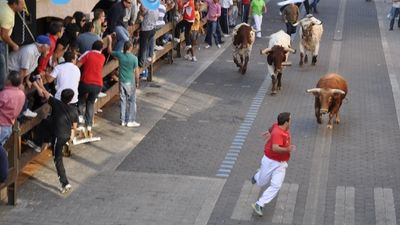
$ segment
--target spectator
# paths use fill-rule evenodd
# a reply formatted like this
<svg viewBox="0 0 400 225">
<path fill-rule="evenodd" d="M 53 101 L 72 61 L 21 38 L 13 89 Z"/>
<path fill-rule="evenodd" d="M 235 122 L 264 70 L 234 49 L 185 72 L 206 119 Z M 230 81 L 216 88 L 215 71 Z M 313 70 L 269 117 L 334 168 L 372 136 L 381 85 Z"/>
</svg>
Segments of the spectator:
<svg viewBox="0 0 400 225">
<path fill-rule="evenodd" d="M 21 82 L 21 78 L 20 74 L 16 71 L 11 71 L 8 76 L 6 83 L 6 85 L 2 91 L 0 91 L 0 146 L 3 146 L 11 134 L 12 132 L 12 126 L 15 122 L 16 119 L 21 112 L 25 101 L 25 96 L 24 92 L 20 88 Z"/>
<path fill-rule="evenodd" d="M 117 36 L 117 43 L 115 47 L 116 52 L 117 51 L 121 51 L 125 42 L 128 41 L 130 36 L 128 30 L 128 26 L 133 24 L 135 22 L 131 20 L 132 8 L 132 4 L 133 0 L 122 0 L 122 1 L 115 3 L 110 10 L 109 14 L 107 18 L 108 19 L 108 23 L 109 33 L 115 32 Z"/>
<path fill-rule="evenodd" d="M 204 31 L 202 31 L 201 20 L 200 12 L 199 11 L 200 7 L 200 3 L 196 3 L 195 8 L 195 21 L 192 26 L 191 33 L 191 41 L 192 45 L 190 49 L 187 50 L 187 55 L 186 53 L 185 59 L 194 61 L 195 63 L 197 60 L 197 59 L 195 55 L 195 49 L 197 45 L 198 35 L 199 37 L 200 33 L 204 33 Z"/>
<path fill-rule="evenodd" d="M 238 12 L 239 11 L 238 8 L 238 0 L 233 0 L 233 4 L 230 12 L 229 19 L 229 25 L 231 28 L 235 27 L 237 22 Z"/>
<path fill-rule="evenodd" d="M 86 22 L 88 22 L 88 20 L 83 12 L 79 11 L 75 11 L 77 12 L 74 12 L 73 17 L 75 19 L 76 23 L 78 26 L 79 27 L 79 31 L 80 33 L 83 32 L 83 28 Z"/>
<path fill-rule="evenodd" d="M 50 67 L 53 68 L 58 62 L 58 58 L 57 56 L 53 56 L 54 51 L 55 51 L 57 40 L 62 37 L 64 31 L 63 28 L 63 24 L 60 22 L 52 22 L 49 27 L 49 34 L 48 36 L 50 40 L 50 48 L 48 54 L 40 58 L 38 68 L 38 72 L 43 76 L 46 72 L 47 67 L 49 66 L 49 62 L 51 63 Z"/>
<path fill-rule="evenodd" d="M 299 15 L 299 9 L 297 5 L 295 4 L 289 4 L 285 6 L 282 13 L 283 13 L 284 22 L 285 22 L 287 29 L 287 34 L 291 35 L 292 34 L 296 33 L 296 26 L 292 25 L 295 24 L 297 22 Z"/>
<path fill-rule="evenodd" d="M 66 16 L 63 21 L 63 26 L 66 27 L 71 24 L 75 24 L 76 23 L 75 19 L 71 16 Z"/>
<path fill-rule="evenodd" d="M 92 135 L 92 129 L 94 110 L 94 104 L 97 97 L 101 90 L 103 83 L 102 71 L 105 60 L 105 56 L 101 52 L 104 43 L 100 40 L 93 42 L 92 50 L 84 53 L 79 59 L 77 65 L 79 67 L 83 66 L 83 70 L 78 90 L 79 94 L 78 99 L 79 123 L 85 123 L 87 134 L 90 138 Z M 85 117 L 83 117 L 84 110 L 83 112 L 85 102 L 86 104 Z M 110 53 L 111 43 L 109 40 L 108 47 Z M 86 94 L 87 96 L 85 101 Z"/>
<path fill-rule="evenodd" d="M 229 15 L 228 15 L 233 5 L 233 0 L 222 0 L 221 5 L 221 15 L 219 19 L 219 24 L 220 22 L 221 29 L 225 37 L 229 36 Z"/>
<path fill-rule="evenodd" d="M 123 52 L 113 51 L 112 55 L 118 59 L 119 63 L 119 71 L 120 93 L 120 114 L 121 126 L 134 127 L 139 127 L 140 125 L 136 120 L 136 88 L 139 85 L 135 81 L 139 82 L 139 77 L 138 60 L 136 56 L 132 54 L 133 44 L 129 41 L 125 42 Z"/>
<path fill-rule="evenodd" d="M 248 23 L 248 19 L 249 15 L 250 7 L 251 0 L 242 0 L 242 10 L 241 8 L 242 15 L 242 19 L 241 17 L 242 22 L 247 23 Z"/>
<path fill-rule="evenodd" d="M 8 46 L 10 46 L 13 51 L 18 51 L 19 47 L 10 37 L 12 33 L 15 22 L 15 13 L 22 11 L 25 4 L 24 0 L 8 0 L 0 2 L 0 89 L 1 91 L 4 87 L 6 79 L 6 74 L 8 74 L 7 63 L 8 65 Z"/>
<path fill-rule="evenodd" d="M 219 3 L 219 0 L 205 0 L 208 4 L 207 23 L 207 34 L 209 34 L 209 39 L 206 38 L 206 42 L 209 43 L 204 47 L 209 49 L 212 45 L 212 37 L 214 37 L 215 43 L 219 49 L 220 48 L 221 48 L 220 42 L 216 32 L 217 32 L 217 25 L 218 27 L 217 21 L 221 14 L 221 7 Z"/>
<path fill-rule="evenodd" d="M 178 9 L 183 11 L 183 19 L 176 25 L 175 32 L 175 41 L 180 44 L 180 40 L 179 38 L 180 34 L 184 29 L 185 41 L 186 46 L 185 49 L 187 50 L 191 48 L 191 42 L 190 33 L 192 25 L 195 20 L 195 9 L 194 0 L 178 0 Z"/>
<path fill-rule="evenodd" d="M 101 39 L 95 32 L 95 28 L 93 23 L 91 22 L 87 22 L 84 26 L 83 33 L 79 34 L 79 35 L 77 38 L 77 42 L 79 49 L 80 54 L 84 54 L 87 51 L 91 50 L 94 42 L 97 41 L 101 40 Z"/>
<path fill-rule="evenodd" d="M 103 24 L 105 20 L 106 22 L 105 17 L 105 13 L 103 9 L 101 9 L 99 8 L 94 10 L 94 17 L 92 21 L 94 28 L 94 33 L 96 33 L 100 38 L 102 37 L 101 34 L 103 33 L 102 30 L 102 24 Z"/>
<path fill-rule="evenodd" d="M 41 55 L 47 55 L 51 44 L 49 37 L 44 35 L 37 36 L 36 42 L 28 45 L 23 46 L 22 48 L 15 52 L 11 52 L 9 59 L 8 66 L 10 70 L 18 71 L 22 80 L 26 78 L 37 68 L 38 64 L 38 60 Z M 26 82 L 29 88 L 33 85 L 39 91 L 45 88 L 39 83 L 41 82 L 37 82 L 36 83 L 37 79 L 26 79 Z M 29 109 L 27 102 L 24 107 L 25 109 L 23 115 L 27 117 L 35 117 L 38 115 Z"/>
<path fill-rule="evenodd" d="M 65 31 L 61 38 L 57 40 L 56 48 L 54 53 L 55 57 L 61 59 L 64 54 L 67 50 L 78 49 L 76 41 L 77 37 L 79 33 L 79 28 L 77 24 L 73 23 L 71 24 L 70 24 L 65 27 Z"/>
<path fill-rule="evenodd" d="M 73 107 L 69 105 L 74 96 L 74 91 L 70 89 L 64 89 L 61 93 L 61 101 L 53 97 L 47 92 L 43 93 L 45 97 L 52 108 L 51 118 L 52 126 L 52 143 L 53 149 L 52 153 L 54 158 L 55 165 L 61 186 L 60 192 L 63 194 L 71 190 L 72 187 L 68 181 L 63 163 L 63 157 L 62 150 L 64 145 L 70 140 L 71 136 L 71 128 L 76 129 L 77 125 L 78 117 Z"/>
<path fill-rule="evenodd" d="M 393 26 L 394 26 L 395 19 L 400 13 L 400 0 L 392 0 L 391 16 L 390 27 L 389 29 L 390 31 L 393 30 Z M 400 29 L 400 18 L 398 22 L 398 26 Z"/>
<path fill-rule="evenodd" d="M 319 0 L 313 0 L 313 2 L 310 6 L 310 9 L 314 10 L 313 11 L 313 13 L 318 14 L 317 5 L 319 2 Z"/>
<path fill-rule="evenodd" d="M 257 38 L 261 38 L 261 29 L 263 14 L 267 12 L 267 8 L 264 0 L 253 0 L 251 1 L 250 14 L 253 16 L 255 29 L 256 31 L 256 36 Z"/>
<path fill-rule="evenodd" d="M 78 92 L 79 82 L 81 77 L 81 73 L 79 69 L 76 65 L 77 61 L 77 57 L 75 53 L 68 50 L 64 55 L 65 62 L 58 65 L 54 69 L 50 74 L 46 76 L 48 82 L 50 83 L 56 80 L 56 91 L 55 98 L 61 101 L 61 92 L 65 89 L 70 89 L 74 91 L 74 96 L 69 104 L 76 106 L 76 112 L 78 105 Z"/>
<path fill-rule="evenodd" d="M 156 22 L 156 31 L 162 28 L 165 24 L 166 7 L 165 2 L 164 0 L 160 0 L 160 3 L 158 9 L 158 19 Z M 154 48 L 157 51 L 163 50 L 165 48 L 161 45 L 164 45 L 163 40 L 166 40 L 167 35 L 166 34 L 156 40 L 156 44 Z"/>
<path fill-rule="evenodd" d="M 146 57 L 148 62 L 152 62 L 154 60 L 152 60 L 154 52 L 154 39 L 156 23 L 158 19 L 158 9 L 154 10 L 146 10 L 142 4 L 140 10 L 142 17 L 143 15 L 143 20 L 141 24 L 141 28 L 139 36 L 140 36 L 139 43 L 139 66 L 143 68 L 146 62 Z"/>
</svg>

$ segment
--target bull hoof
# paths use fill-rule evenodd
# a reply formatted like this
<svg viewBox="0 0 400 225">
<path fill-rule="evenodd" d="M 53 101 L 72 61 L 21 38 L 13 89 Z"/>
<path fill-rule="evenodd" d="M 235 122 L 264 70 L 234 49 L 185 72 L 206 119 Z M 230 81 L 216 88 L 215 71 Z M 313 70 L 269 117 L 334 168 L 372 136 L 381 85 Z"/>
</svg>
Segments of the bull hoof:
<svg viewBox="0 0 400 225">
<path fill-rule="evenodd" d="M 279 87 L 278 85 L 277 90 L 280 91 L 281 89 L 280 85 Z"/>
<path fill-rule="evenodd" d="M 328 129 L 332 129 L 334 127 L 330 124 L 328 124 L 327 127 Z"/>
<path fill-rule="evenodd" d="M 340 122 L 340 119 L 336 119 L 335 122 L 337 124 L 341 123 Z"/>
<path fill-rule="evenodd" d="M 244 67 L 241 71 L 241 74 L 244 75 L 245 75 L 246 71 L 246 69 Z"/>
<path fill-rule="evenodd" d="M 317 123 L 320 124 L 322 123 L 321 118 L 317 118 Z"/>
<path fill-rule="evenodd" d="M 301 67 L 302 67 L 304 63 L 301 61 L 299 63 L 300 68 Z"/>
<path fill-rule="evenodd" d="M 306 54 L 304 58 L 304 63 L 307 64 L 308 62 L 308 56 Z"/>
<path fill-rule="evenodd" d="M 276 91 L 272 91 L 270 94 L 272 96 L 274 96 L 278 93 Z"/>
</svg>

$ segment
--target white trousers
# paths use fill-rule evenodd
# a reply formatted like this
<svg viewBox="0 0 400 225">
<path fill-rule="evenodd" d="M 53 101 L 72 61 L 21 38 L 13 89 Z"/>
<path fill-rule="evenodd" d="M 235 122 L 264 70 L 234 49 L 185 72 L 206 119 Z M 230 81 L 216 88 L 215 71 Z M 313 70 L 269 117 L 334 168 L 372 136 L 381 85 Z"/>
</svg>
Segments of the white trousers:
<svg viewBox="0 0 400 225">
<path fill-rule="evenodd" d="M 286 169 L 288 165 L 287 162 L 281 162 L 270 159 L 264 155 L 261 161 L 261 167 L 259 171 L 254 175 L 254 177 L 258 186 L 264 186 L 270 182 L 270 186 L 264 191 L 262 195 L 256 203 L 262 207 L 266 204 L 273 200 L 278 193 L 283 183 L 285 177 Z"/>
<path fill-rule="evenodd" d="M 262 20 L 263 16 L 261 15 L 255 15 L 253 16 L 254 22 L 254 26 L 256 30 L 256 35 L 257 37 L 261 37 L 261 30 Z"/>
</svg>

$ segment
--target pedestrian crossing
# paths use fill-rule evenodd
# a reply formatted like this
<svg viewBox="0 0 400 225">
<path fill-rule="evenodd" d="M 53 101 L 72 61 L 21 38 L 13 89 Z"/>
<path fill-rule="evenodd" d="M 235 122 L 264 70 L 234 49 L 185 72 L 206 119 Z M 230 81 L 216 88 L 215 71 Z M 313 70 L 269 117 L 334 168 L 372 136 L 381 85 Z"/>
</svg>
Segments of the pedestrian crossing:
<svg viewBox="0 0 400 225">
<path fill-rule="evenodd" d="M 293 224 L 294 215 L 298 198 L 299 184 L 289 183 L 284 183 L 277 197 L 274 207 L 273 215 L 262 218 L 274 224 Z M 336 186 L 334 214 L 334 225 L 354 225 L 356 220 L 355 195 L 357 191 L 355 187 L 349 186 Z M 384 225 L 397 225 L 394 198 L 392 188 L 384 188 L 378 187 L 373 189 L 375 216 L 376 221 L 371 224 Z M 255 202 L 263 190 L 259 187 L 246 180 L 243 185 L 239 196 L 232 213 L 231 219 L 243 221 L 252 221 L 259 217 L 254 214 L 250 204 Z M 269 206 L 265 206 L 270 210 Z M 333 213 L 329 212 L 325 211 L 325 213 Z"/>
</svg>

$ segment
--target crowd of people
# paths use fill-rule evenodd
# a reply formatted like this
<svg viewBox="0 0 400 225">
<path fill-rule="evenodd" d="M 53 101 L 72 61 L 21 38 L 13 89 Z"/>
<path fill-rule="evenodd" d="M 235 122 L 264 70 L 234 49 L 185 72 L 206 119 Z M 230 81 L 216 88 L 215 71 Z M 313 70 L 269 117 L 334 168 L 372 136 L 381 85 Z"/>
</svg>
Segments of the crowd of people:
<svg viewBox="0 0 400 225">
<path fill-rule="evenodd" d="M 66 176 L 62 160 L 62 148 L 70 140 L 74 138 L 77 128 L 89 138 L 93 136 L 94 103 L 97 99 L 105 96 L 105 88 L 110 86 L 109 82 L 119 82 L 120 92 L 120 126 L 139 127 L 136 117 L 136 92 L 140 79 L 140 71 L 155 60 L 155 51 L 163 50 L 163 45 L 174 39 L 176 49 L 180 47 L 180 34 L 184 31 L 186 59 L 196 63 L 195 49 L 199 49 L 198 42 L 201 34 L 205 34 L 206 49 L 211 47 L 214 42 L 219 49 L 224 42 L 223 37 L 229 37 L 230 29 L 243 22 L 250 23 L 249 18 L 253 18 L 257 36 L 261 38 L 261 27 L 262 15 L 268 9 L 264 0 L 195 0 L 161 0 L 157 9 L 151 9 L 134 0 L 100 1 L 91 14 L 78 11 L 62 20 L 55 20 L 48 23 L 46 34 L 38 35 L 31 44 L 20 46 L 11 38 L 16 14 L 24 10 L 25 4 L 24 0 L 8 0 L 0 3 L 0 149 L 0 156 L 5 155 L 4 145 L 12 132 L 12 127 L 17 119 L 32 118 L 38 116 L 34 110 L 47 101 L 52 109 L 50 115 L 33 130 L 33 138 L 27 137 L 24 142 L 38 152 L 52 145 L 54 161 L 61 184 L 61 193 L 67 192 L 71 187 Z M 112 56 L 119 61 L 119 76 L 114 76 L 111 80 L 104 80 L 102 75 L 103 67 Z M 167 34 L 155 39 L 155 33 L 168 22 L 173 20 L 177 22 L 174 34 Z M 140 24 L 139 32 L 130 33 L 130 25 Z M 137 56 L 132 52 L 138 46 L 139 50 Z M 176 12 L 171 8 L 177 8 Z"/>
</svg>

